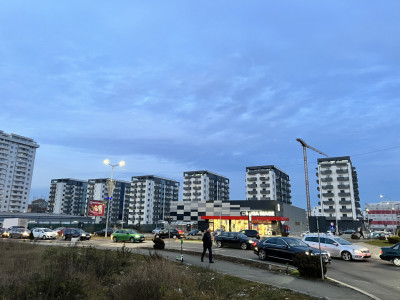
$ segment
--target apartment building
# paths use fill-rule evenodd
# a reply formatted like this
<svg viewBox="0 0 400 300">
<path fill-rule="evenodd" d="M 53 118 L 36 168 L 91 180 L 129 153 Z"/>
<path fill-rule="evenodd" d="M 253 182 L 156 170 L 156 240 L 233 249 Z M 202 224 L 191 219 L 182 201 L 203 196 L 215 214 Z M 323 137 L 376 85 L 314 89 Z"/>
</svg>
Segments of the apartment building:
<svg viewBox="0 0 400 300">
<path fill-rule="evenodd" d="M 28 207 L 29 198 L 36 151 L 39 146 L 33 139 L 13 134 L 7 134 L 0 130 L 0 211 L 5 212 L 26 212 Z"/>
<path fill-rule="evenodd" d="M 380 230 L 390 231 L 394 233 L 400 225 L 400 201 L 384 201 L 386 202 L 374 203 L 366 203 L 366 220 L 368 225 L 371 230 L 379 231 Z"/>
<path fill-rule="evenodd" d="M 130 203 L 131 183 L 127 181 L 118 180 L 114 180 L 115 186 L 111 198 L 109 192 L 107 182 L 110 179 L 104 178 L 99 179 L 89 179 L 88 182 L 86 201 L 88 203 L 93 200 L 104 201 L 105 205 L 105 213 L 103 217 L 97 217 L 99 222 L 106 223 L 108 207 L 106 206 L 110 205 L 109 214 L 109 218 L 108 220 L 109 224 L 117 224 L 123 221 L 124 224 L 127 224 L 129 219 L 129 207 Z"/>
<path fill-rule="evenodd" d="M 155 224 L 160 220 L 164 220 L 170 213 L 170 209 L 171 203 L 179 201 L 179 191 L 180 183 L 171 179 L 150 175 L 145 176 L 134 176 L 131 180 L 131 201 L 129 209 L 129 217 L 128 224 Z"/>
<path fill-rule="evenodd" d="M 183 173 L 183 201 L 229 201 L 229 179 L 223 176 L 207 171 L 189 171 Z"/>
<path fill-rule="evenodd" d="M 88 184 L 87 181 L 80 180 L 68 178 L 62 179 L 52 179 L 51 181 L 49 197 L 48 202 L 48 206 L 47 210 L 49 213 L 71 215 L 83 216 L 87 215 L 87 207 L 86 196 Z"/>
<path fill-rule="evenodd" d="M 318 159 L 317 175 L 318 179 L 317 179 L 320 202 L 319 203 L 321 210 L 321 215 L 326 217 L 327 220 L 352 220 L 354 221 L 362 218 L 358 186 L 357 172 L 355 168 L 352 164 L 349 156 L 345 156 L 341 157 L 335 157 Z"/>
<path fill-rule="evenodd" d="M 290 186 L 291 188 L 289 177 L 286 173 L 275 166 L 271 165 L 262 166 L 246 167 L 246 200 L 276 200 L 284 203 L 291 204 L 291 193 Z"/>
</svg>

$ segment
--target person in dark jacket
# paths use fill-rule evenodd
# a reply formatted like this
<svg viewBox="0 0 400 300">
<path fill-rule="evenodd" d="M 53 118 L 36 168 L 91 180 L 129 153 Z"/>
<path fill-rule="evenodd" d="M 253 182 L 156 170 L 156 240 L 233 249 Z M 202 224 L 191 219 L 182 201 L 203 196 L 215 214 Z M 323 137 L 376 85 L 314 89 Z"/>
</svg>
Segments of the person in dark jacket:
<svg viewBox="0 0 400 300">
<path fill-rule="evenodd" d="M 211 231 L 209 227 L 206 232 L 204 234 L 202 239 L 203 243 L 203 252 L 201 258 L 201 262 L 203 262 L 203 259 L 208 248 L 209 256 L 209 261 L 210 263 L 214 263 L 212 259 L 212 240 L 210 232 Z"/>
</svg>

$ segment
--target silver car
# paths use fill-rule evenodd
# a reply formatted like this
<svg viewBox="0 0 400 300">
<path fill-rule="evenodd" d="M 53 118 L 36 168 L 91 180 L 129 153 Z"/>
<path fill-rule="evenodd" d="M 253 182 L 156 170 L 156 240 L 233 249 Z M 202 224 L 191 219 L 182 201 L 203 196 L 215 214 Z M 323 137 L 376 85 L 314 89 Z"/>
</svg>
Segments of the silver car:
<svg viewBox="0 0 400 300">
<path fill-rule="evenodd" d="M 371 256 L 369 249 L 361 246 L 355 245 L 340 237 L 332 236 L 320 235 L 320 241 L 321 249 L 329 252 L 331 257 L 336 257 L 341 258 L 346 261 L 352 260 L 362 260 L 370 258 Z M 307 235 L 303 237 L 303 241 L 309 245 L 314 248 L 319 248 L 318 235 Z"/>
</svg>

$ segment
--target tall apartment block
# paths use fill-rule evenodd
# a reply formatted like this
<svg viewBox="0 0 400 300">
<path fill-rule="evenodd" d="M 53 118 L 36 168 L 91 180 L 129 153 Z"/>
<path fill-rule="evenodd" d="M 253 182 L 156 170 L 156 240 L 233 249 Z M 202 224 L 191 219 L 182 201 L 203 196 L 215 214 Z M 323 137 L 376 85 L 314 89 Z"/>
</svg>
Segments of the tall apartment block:
<svg viewBox="0 0 400 300">
<path fill-rule="evenodd" d="M 353 167 L 349 156 L 345 156 L 341 157 L 335 157 L 318 159 L 318 164 L 317 171 L 318 181 L 317 179 L 320 200 L 319 204 L 321 208 L 321 215 L 326 217 L 327 220 L 356 220 L 361 218 L 361 210 L 358 186 L 357 171 L 356 173 L 355 167 Z"/>
<path fill-rule="evenodd" d="M 129 208 L 129 216 L 128 224 L 154 224 L 168 216 L 169 216 L 171 203 L 179 201 L 179 182 L 170 179 L 149 175 L 147 176 L 134 176 L 131 180 L 131 204 Z"/>
<path fill-rule="evenodd" d="M 107 178 L 100 179 L 88 179 L 88 185 L 86 199 L 87 203 L 92 200 L 105 201 L 105 213 L 101 220 L 104 223 L 106 223 L 107 213 L 108 208 L 107 207 L 108 203 L 110 202 L 109 219 L 109 224 L 115 224 L 122 221 L 126 224 L 128 223 L 129 215 L 130 196 L 131 184 L 127 181 L 115 180 L 115 187 L 110 201 L 107 200 L 110 196 L 109 194 L 107 182 Z"/>
<path fill-rule="evenodd" d="M 87 181 L 66 178 L 64 179 L 55 179 L 51 180 L 50 190 L 48 202 L 48 206 L 47 211 L 50 213 L 72 215 L 82 216 L 86 215 L 87 210 L 86 197 L 87 185 Z"/>
<path fill-rule="evenodd" d="M 6 134 L 0 130 L 0 211 L 5 212 L 27 212 L 32 176 L 34 165 L 36 149 L 40 146 L 32 139 L 14 134 Z"/>
<path fill-rule="evenodd" d="M 284 172 L 275 166 L 271 165 L 262 166 L 246 167 L 246 200 L 276 200 L 284 203 L 291 204 L 291 193 L 289 180 L 289 176 Z"/>
<path fill-rule="evenodd" d="M 183 189 L 183 201 L 229 201 L 229 179 L 223 176 L 207 171 L 191 171 L 187 172 L 184 172 Z"/>
</svg>

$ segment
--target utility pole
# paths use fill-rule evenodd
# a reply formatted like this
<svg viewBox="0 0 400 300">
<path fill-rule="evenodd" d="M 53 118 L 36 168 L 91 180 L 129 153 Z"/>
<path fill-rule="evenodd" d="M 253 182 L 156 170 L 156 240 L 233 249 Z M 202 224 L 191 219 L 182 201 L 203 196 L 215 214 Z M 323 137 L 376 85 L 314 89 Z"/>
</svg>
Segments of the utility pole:
<svg viewBox="0 0 400 300">
<path fill-rule="evenodd" d="M 304 166 L 305 176 L 306 193 L 307 207 L 307 222 L 308 228 L 310 228 L 309 219 L 311 215 L 311 209 L 310 198 L 309 185 L 308 170 L 307 155 L 306 148 L 308 148 L 314 151 L 327 157 L 328 157 L 328 155 L 307 144 L 303 139 L 297 138 L 296 141 L 297 141 L 302 145 L 303 149 Z"/>
</svg>

